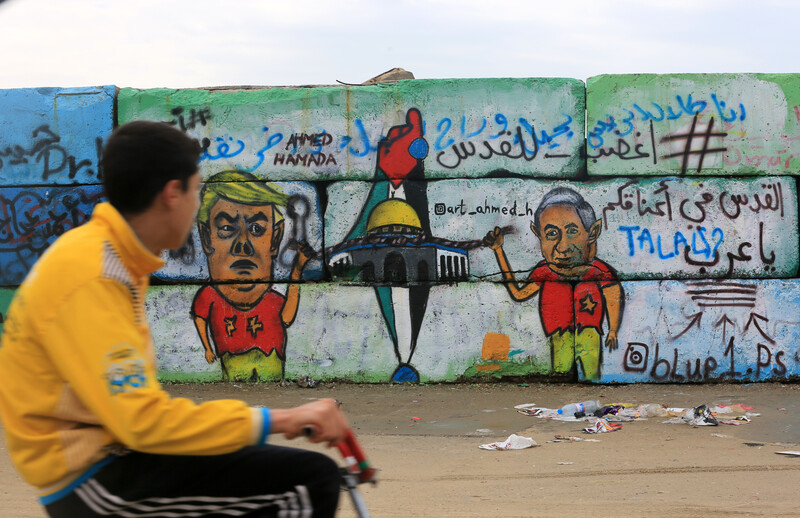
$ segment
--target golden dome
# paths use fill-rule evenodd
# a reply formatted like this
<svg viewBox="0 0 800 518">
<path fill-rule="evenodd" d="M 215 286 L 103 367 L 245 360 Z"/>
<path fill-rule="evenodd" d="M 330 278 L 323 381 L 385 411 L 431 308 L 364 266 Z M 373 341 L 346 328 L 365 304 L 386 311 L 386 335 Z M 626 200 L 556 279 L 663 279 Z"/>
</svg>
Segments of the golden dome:
<svg viewBox="0 0 800 518">
<path fill-rule="evenodd" d="M 420 220 L 415 210 L 404 200 L 393 198 L 382 202 L 375 207 L 370 214 L 367 223 L 367 232 L 384 227 L 393 226 L 398 226 L 411 227 L 418 230 L 422 230 Z"/>
</svg>

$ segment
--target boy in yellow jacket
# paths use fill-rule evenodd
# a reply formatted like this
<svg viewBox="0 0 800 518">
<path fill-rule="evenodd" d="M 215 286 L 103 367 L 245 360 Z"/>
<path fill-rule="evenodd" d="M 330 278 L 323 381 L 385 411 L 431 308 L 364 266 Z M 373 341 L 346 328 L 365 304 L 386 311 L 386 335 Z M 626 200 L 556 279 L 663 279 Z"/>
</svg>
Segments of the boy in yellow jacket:
<svg viewBox="0 0 800 518">
<path fill-rule="evenodd" d="M 181 247 L 191 230 L 199 205 L 200 175 L 197 169 L 198 143 L 165 123 L 138 121 L 121 126 L 110 136 L 103 155 L 104 185 L 109 202 L 97 205 L 90 222 L 63 235 L 46 251 L 19 288 L 6 318 L 0 351 L 0 409 L 10 456 L 23 477 L 40 490 L 40 499 L 51 517 L 137 516 L 160 517 L 203 516 L 299 516 L 333 516 L 340 491 L 338 469 L 329 457 L 312 452 L 266 445 L 269 433 L 282 433 L 288 438 L 297 437 L 310 427 L 313 442 L 339 443 L 349 426 L 334 400 L 321 400 L 290 409 L 253 408 L 240 401 L 212 401 L 198 405 L 187 399 L 171 398 L 157 383 L 154 354 L 143 303 L 149 275 L 161 267 L 160 251 Z"/>
</svg>

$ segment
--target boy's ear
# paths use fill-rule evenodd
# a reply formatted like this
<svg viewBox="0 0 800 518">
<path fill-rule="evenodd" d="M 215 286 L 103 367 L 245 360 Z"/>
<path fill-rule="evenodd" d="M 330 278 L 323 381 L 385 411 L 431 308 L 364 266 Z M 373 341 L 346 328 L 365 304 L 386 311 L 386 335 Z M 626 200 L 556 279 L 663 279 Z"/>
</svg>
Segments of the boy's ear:
<svg viewBox="0 0 800 518">
<path fill-rule="evenodd" d="M 284 231 L 284 220 L 282 220 L 273 224 L 273 233 L 270 251 L 273 257 L 277 256 L 282 239 Z"/>
<path fill-rule="evenodd" d="M 597 220 L 590 228 L 588 234 L 588 241 L 591 243 L 596 242 L 600 235 L 602 230 L 601 220 Z"/>
<path fill-rule="evenodd" d="M 168 208 L 173 208 L 175 203 L 185 191 L 183 187 L 183 183 L 178 179 L 172 179 L 165 184 L 160 194 L 161 198 Z"/>
<path fill-rule="evenodd" d="M 210 255 L 214 253 L 215 249 L 211 246 L 210 233 L 210 229 L 208 223 L 198 223 L 198 231 L 202 247 L 206 255 Z"/>
</svg>

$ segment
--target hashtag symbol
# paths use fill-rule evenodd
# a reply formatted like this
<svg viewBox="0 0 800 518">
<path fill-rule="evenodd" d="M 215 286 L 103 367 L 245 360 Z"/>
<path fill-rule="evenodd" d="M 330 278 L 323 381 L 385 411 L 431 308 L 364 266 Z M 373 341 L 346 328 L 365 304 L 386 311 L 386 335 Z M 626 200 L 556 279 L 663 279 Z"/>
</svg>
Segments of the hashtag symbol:
<svg viewBox="0 0 800 518">
<path fill-rule="evenodd" d="M 709 145 L 711 137 L 723 137 L 727 136 L 727 132 L 713 132 L 714 118 L 711 117 L 708 125 L 704 132 L 696 132 L 698 115 L 694 115 L 691 126 L 687 133 L 673 134 L 667 136 L 661 139 L 661 142 L 668 142 L 684 140 L 685 144 L 683 150 L 665 156 L 666 159 L 682 156 L 681 173 L 685 174 L 688 168 L 690 158 L 697 155 L 699 159 L 696 171 L 700 174 L 705 157 L 713 153 L 720 153 L 724 152 L 728 149 L 724 147 L 709 148 Z M 694 149 L 695 139 L 702 140 L 702 145 L 700 149 Z"/>
</svg>

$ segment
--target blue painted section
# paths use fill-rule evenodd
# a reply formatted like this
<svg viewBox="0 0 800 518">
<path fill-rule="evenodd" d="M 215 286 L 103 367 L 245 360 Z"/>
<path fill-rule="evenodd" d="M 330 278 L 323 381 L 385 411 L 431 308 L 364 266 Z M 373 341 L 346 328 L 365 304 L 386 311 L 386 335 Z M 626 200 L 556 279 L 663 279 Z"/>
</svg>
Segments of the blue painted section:
<svg viewBox="0 0 800 518">
<path fill-rule="evenodd" d="M 0 183 L 8 185 L 96 184 L 101 182 L 98 168 L 103 143 L 113 128 L 113 110 L 116 87 L 112 86 L 79 88 L 41 88 L 0 90 Z"/>
<path fill-rule="evenodd" d="M 724 381 L 759 381 L 800 377 L 800 283 L 799 279 L 771 280 L 717 279 L 718 280 L 623 282 L 626 302 L 617 351 L 603 351 L 601 383 L 661 382 L 669 383 Z"/>
<path fill-rule="evenodd" d="M 80 187 L 54 187 L 0 188 L 0 284 L 7 286 L 20 284 L 34 263 L 51 244 L 63 233 L 88 221 L 95 205 L 102 200 L 102 186 L 84 186 Z"/>
<path fill-rule="evenodd" d="M 401 364 L 396 370 L 391 379 L 392 382 L 399 383 L 417 383 L 420 381 L 418 373 L 410 366 L 406 364 Z"/>
</svg>

